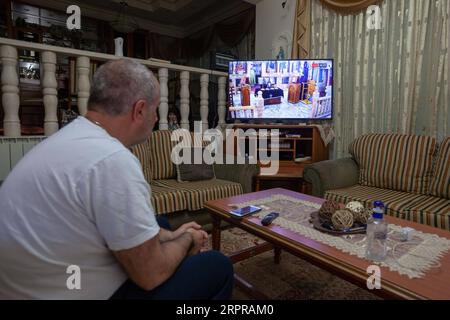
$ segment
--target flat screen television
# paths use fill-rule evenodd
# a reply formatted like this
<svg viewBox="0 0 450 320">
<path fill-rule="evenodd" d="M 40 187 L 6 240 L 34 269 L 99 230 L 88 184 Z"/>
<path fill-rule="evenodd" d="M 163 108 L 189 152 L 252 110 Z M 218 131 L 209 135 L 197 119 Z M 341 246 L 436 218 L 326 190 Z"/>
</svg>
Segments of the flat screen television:
<svg viewBox="0 0 450 320">
<path fill-rule="evenodd" d="M 229 61 L 228 121 L 244 121 L 248 120 L 275 122 L 280 121 L 297 121 L 317 119 L 332 119 L 333 115 L 333 59 L 304 59 L 300 60 Z"/>
</svg>

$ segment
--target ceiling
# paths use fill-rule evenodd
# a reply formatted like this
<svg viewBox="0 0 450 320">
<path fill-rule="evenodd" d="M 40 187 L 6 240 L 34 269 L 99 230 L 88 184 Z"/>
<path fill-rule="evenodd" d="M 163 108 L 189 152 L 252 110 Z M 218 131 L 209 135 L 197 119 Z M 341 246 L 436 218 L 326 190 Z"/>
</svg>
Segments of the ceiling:
<svg viewBox="0 0 450 320">
<path fill-rule="evenodd" d="M 134 17 L 140 28 L 149 30 L 154 32 L 182 38 L 194 33 L 204 28 L 209 25 L 214 24 L 255 6 L 256 0 L 250 0 L 246 1 L 242 0 L 124 0 L 128 5 L 128 13 Z M 65 11 L 68 6 L 73 4 L 79 5 L 81 9 L 81 15 L 108 21 L 113 21 L 117 16 L 121 8 L 120 0 L 100 0 L 96 1 L 88 0 L 27 0 L 28 3 L 52 8 Z"/>
<path fill-rule="evenodd" d="M 164 0 L 125 0 L 128 5 L 128 11 L 132 16 L 150 20 L 156 22 L 173 26 L 182 27 L 191 26 L 200 21 L 208 21 L 215 15 L 220 14 L 234 8 L 240 8 L 244 9 L 253 6 L 240 0 Z M 96 6 L 117 11 L 121 8 L 120 2 L 124 0 L 105 0 L 95 2 Z M 87 4 L 92 4 L 92 0 L 80 0 Z"/>
</svg>

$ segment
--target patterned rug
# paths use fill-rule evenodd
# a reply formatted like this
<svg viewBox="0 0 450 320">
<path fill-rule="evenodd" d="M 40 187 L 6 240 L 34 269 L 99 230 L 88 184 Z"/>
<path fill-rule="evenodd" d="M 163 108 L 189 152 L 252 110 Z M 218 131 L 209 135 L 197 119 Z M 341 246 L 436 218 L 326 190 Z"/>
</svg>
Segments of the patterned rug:
<svg viewBox="0 0 450 320">
<path fill-rule="evenodd" d="M 267 252 L 243 261 L 234 265 L 235 271 L 242 277 L 269 298 L 275 300 L 360 300 L 379 299 L 378 297 L 365 290 L 337 277 L 332 274 L 288 253 L 283 252 L 281 258 L 281 262 L 278 266 L 274 263 L 273 252 Z M 229 254 L 233 252 L 251 247 L 262 242 L 259 238 L 253 236 L 237 228 L 232 228 L 222 232 L 221 243 L 221 251 L 225 254 Z M 248 300 L 252 298 L 235 286 L 233 294 L 233 299 L 238 300 Z M 208 248 L 212 247 L 209 243 Z"/>
</svg>

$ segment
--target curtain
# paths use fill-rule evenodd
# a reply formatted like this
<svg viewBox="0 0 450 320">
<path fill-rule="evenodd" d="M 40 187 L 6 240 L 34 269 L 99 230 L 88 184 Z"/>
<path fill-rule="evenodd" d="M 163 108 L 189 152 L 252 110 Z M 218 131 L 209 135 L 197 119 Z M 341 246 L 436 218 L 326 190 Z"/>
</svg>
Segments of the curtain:
<svg viewBox="0 0 450 320">
<path fill-rule="evenodd" d="M 357 13 L 367 9 L 370 5 L 375 5 L 381 2 L 381 0 L 320 0 L 323 4 L 333 10 L 342 14 Z"/>
<path fill-rule="evenodd" d="M 150 57 L 160 59 L 172 61 L 176 61 L 178 59 L 182 56 L 182 39 L 172 37 L 154 33 L 150 33 L 148 37 L 149 39 L 149 53 L 148 51 Z"/>
<path fill-rule="evenodd" d="M 344 16 L 328 9 L 317 0 L 312 0 L 311 45 L 311 57 L 316 58 L 335 58 L 334 83 L 334 124 L 337 137 L 334 147 L 334 157 L 342 157 L 347 155 L 348 145 L 357 137 L 365 133 L 376 132 L 387 132 L 435 136 L 439 141 L 450 134 L 450 103 L 449 99 L 450 85 L 449 81 L 450 67 L 448 50 L 450 31 L 449 17 L 450 11 L 450 0 L 406 0 L 384 1 L 381 6 L 382 25 L 380 30 L 368 28 L 367 18 L 364 13 Z"/>
<path fill-rule="evenodd" d="M 296 12 L 294 20 L 293 44 L 292 49 L 292 58 L 305 58 L 309 57 L 310 51 L 310 39 L 311 31 L 310 33 L 311 13 L 311 0 L 297 0 L 296 8 Z"/>
</svg>

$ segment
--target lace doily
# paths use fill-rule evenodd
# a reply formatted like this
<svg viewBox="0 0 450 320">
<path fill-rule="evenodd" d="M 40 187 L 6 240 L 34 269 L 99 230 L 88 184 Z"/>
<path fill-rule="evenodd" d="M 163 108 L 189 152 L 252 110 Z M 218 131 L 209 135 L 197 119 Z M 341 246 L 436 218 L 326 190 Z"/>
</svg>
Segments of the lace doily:
<svg viewBox="0 0 450 320">
<path fill-rule="evenodd" d="M 263 210 L 254 216 L 261 218 L 271 212 L 277 212 L 281 215 L 272 223 L 274 224 L 313 240 L 331 246 L 351 255 L 357 256 L 365 260 L 366 246 L 366 235 L 336 236 L 324 233 L 315 229 L 310 222 L 310 215 L 320 209 L 321 205 L 292 197 L 281 195 L 275 195 L 270 197 L 258 200 L 235 204 L 239 208 L 251 205 L 260 206 Z M 416 230 L 411 241 L 405 242 L 402 241 L 401 233 L 402 227 L 397 225 L 390 224 L 387 243 L 388 249 L 388 253 L 385 261 L 377 264 L 388 268 L 412 279 L 424 277 L 426 272 L 435 267 L 440 267 L 439 260 L 446 252 L 450 250 L 450 239 L 440 237 L 434 234 L 424 233 Z"/>
</svg>

